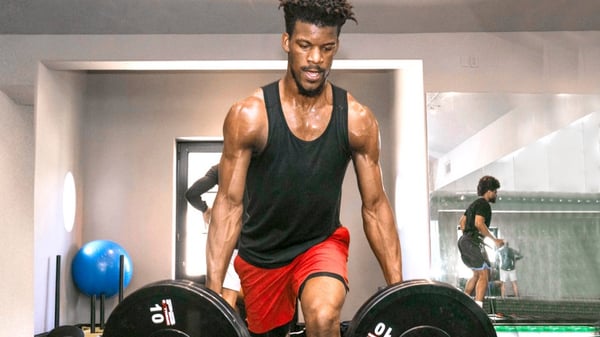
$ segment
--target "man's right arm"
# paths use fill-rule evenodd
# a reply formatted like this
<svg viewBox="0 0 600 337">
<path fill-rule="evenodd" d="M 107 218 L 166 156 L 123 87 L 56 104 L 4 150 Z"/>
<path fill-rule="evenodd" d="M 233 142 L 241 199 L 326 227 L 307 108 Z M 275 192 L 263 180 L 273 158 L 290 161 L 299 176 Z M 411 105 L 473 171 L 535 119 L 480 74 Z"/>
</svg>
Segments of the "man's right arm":
<svg viewBox="0 0 600 337">
<path fill-rule="evenodd" d="M 247 171 L 253 151 L 257 150 L 266 125 L 266 117 L 262 117 L 261 100 L 254 96 L 232 106 L 228 113 L 223 126 L 224 143 L 219 169 L 219 187 L 212 210 L 211 226 L 209 228 L 206 253 L 207 261 L 207 279 L 206 286 L 219 294 L 222 290 L 222 284 L 230 260 L 241 230 L 245 184 Z"/>
<path fill-rule="evenodd" d="M 463 232 L 465 231 L 466 225 L 466 221 L 467 219 L 465 215 L 463 214 L 459 220 L 459 229 Z"/>
<path fill-rule="evenodd" d="M 499 247 L 503 245 L 505 241 L 501 239 L 497 239 L 489 230 L 485 223 L 485 218 L 478 214 L 475 217 L 475 227 L 479 230 L 480 234 L 493 240 L 496 246 Z"/>
</svg>

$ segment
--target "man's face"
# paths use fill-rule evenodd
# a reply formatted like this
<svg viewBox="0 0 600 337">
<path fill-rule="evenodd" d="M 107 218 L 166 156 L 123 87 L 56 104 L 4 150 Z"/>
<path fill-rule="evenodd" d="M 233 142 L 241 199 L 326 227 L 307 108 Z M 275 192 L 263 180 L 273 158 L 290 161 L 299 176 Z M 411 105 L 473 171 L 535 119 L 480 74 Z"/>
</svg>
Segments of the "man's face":
<svg viewBox="0 0 600 337">
<path fill-rule="evenodd" d="M 338 49 L 337 27 L 320 27 L 313 24 L 297 21 L 292 36 L 284 33 L 282 39 L 282 45 L 288 56 L 288 68 L 294 79 L 300 93 L 306 96 L 315 96 L 322 92 L 331 68 L 334 56 Z"/>
<path fill-rule="evenodd" d="M 495 203 L 497 198 L 497 190 L 490 190 L 486 193 L 488 193 L 488 201 L 491 203 Z"/>
</svg>

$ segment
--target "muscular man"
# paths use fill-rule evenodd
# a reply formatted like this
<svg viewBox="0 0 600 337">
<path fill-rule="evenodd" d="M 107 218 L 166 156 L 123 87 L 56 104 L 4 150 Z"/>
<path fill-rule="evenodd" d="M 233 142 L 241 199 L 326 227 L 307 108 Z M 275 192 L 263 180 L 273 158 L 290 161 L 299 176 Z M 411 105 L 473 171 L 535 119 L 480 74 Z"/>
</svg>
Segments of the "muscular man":
<svg viewBox="0 0 600 337">
<path fill-rule="evenodd" d="M 211 209 L 202 198 L 201 196 L 219 183 L 218 168 L 218 164 L 212 166 L 206 173 L 189 187 L 185 194 L 187 201 L 195 208 L 199 210 L 203 213 L 203 217 L 206 224 L 210 224 L 211 214 Z M 239 277 L 235 271 L 233 265 L 233 259 L 232 259 L 227 270 L 223 285 L 222 296 L 234 309 L 239 310 L 237 306 L 237 301 L 241 288 Z M 234 258 L 237 254 L 237 248 L 233 253 Z"/>
<path fill-rule="evenodd" d="M 462 261 L 473 271 L 473 275 L 467 282 L 465 286 L 465 293 L 470 296 L 475 289 L 475 300 L 479 306 L 483 306 L 483 300 L 488 286 L 489 272 L 491 265 L 484 247 L 483 240 L 487 237 L 491 238 L 497 246 L 503 246 L 503 240 L 495 238 L 493 234 L 489 231 L 492 215 L 490 203 L 495 203 L 497 195 L 497 189 L 501 187 L 498 180 L 491 176 L 484 176 L 479 180 L 477 191 L 479 198 L 471 203 L 460 219 L 459 224 L 463 234 L 459 239 L 458 246 L 461 256 Z"/>
<path fill-rule="evenodd" d="M 220 183 L 214 206 L 207 247 L 207 286 L 220 293 L 228 261 L 239 237 L 241 246 L 234 265 L 240 276 L 245 297 L 248 328 L 253 336 L 285 336 L 293 319 L 297 298 L 305 321 L 306 335 L 310 337 L 340 337 L 340 313 L 348 289 L 347 268 L 349 233 L 339 220 L 342 183 L 348 163 L 352 160 L 362 201 L 362 214 L 364 231 L 388 284 L 402 282 L 402 270 L 400 244 L 391 206 L 383 188 L 379 158 L 379 128 L 372 111 L 357 101 L 353 96 L 329 82 L 328 77 L 334 56 L 338 50 L 340 30 L 346 20 L 355 20 L 351 5 L 345 0 L 281 0 L 286 22 L 286 32 L 282 34 L 281 44 L 288 57 L 288 68 L 283 78 L 260 89 L 231 107 L 223 125 L 224 147 L 220 165 Z M 245 186 L 249 199 L 247 211 L 250 218 L 242 225 L 242 200 Z"/>
</svg>

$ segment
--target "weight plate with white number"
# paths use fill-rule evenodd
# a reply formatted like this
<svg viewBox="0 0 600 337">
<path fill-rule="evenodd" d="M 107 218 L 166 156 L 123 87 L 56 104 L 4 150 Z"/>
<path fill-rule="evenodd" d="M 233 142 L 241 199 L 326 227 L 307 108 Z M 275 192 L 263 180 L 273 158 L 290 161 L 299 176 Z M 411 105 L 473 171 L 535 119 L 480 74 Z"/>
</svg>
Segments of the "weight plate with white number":
<svg viewBox="0 0 600 337">
<path fill-rule="evenodd" d="M 347 330 L 345 337 L 497 337 L 496 332 L 485 311 L 481 308 L 468 296 L 458 289 L 446 283 L 428 280 L 413 280 L 389 286 L 379 291 L 366 302 L 356 313 Z"/>
<path fill-rule="evenodd" d="M 250 337 L 249 333 L 243 320 L 221 297 L 212 291 L 196 283 L 180 280 L 167 280 L 151 284 L 139 289 L 128 296 L 114 309 L 107 321 L 103 333 L 103 337 L 216 337 Z"/>
</svg>

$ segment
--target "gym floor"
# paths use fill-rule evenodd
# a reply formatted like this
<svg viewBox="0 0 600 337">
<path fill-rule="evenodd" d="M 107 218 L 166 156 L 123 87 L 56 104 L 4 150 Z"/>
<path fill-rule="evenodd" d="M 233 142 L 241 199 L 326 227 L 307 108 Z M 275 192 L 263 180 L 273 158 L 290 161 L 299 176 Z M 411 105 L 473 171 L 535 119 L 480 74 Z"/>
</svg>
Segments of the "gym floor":
<svg viewBox="0 0 600 337">
<path fill-rule="evenodd" d="M 515 337 L 519 336 L 523 337 L 530 336 L 573 337 L 589 337 L 600 336 L 597 328 L 593 326 L 581 325 L 515 325 L 496 325 L 495 327 L 498 337 Z"/>
<path fill-rule="evenodd" d="M 484 307 L 493 323 L 498 337 L 521 336 L 551 336 L 556 337 L 560 336 L 585 337 L 600 336 L 600 301 L 596 300 L 564 301 L 545 301 L 537 299 L 519 298 L 510 298 L 488 297 L 484 303 Z"/>
</svg>

